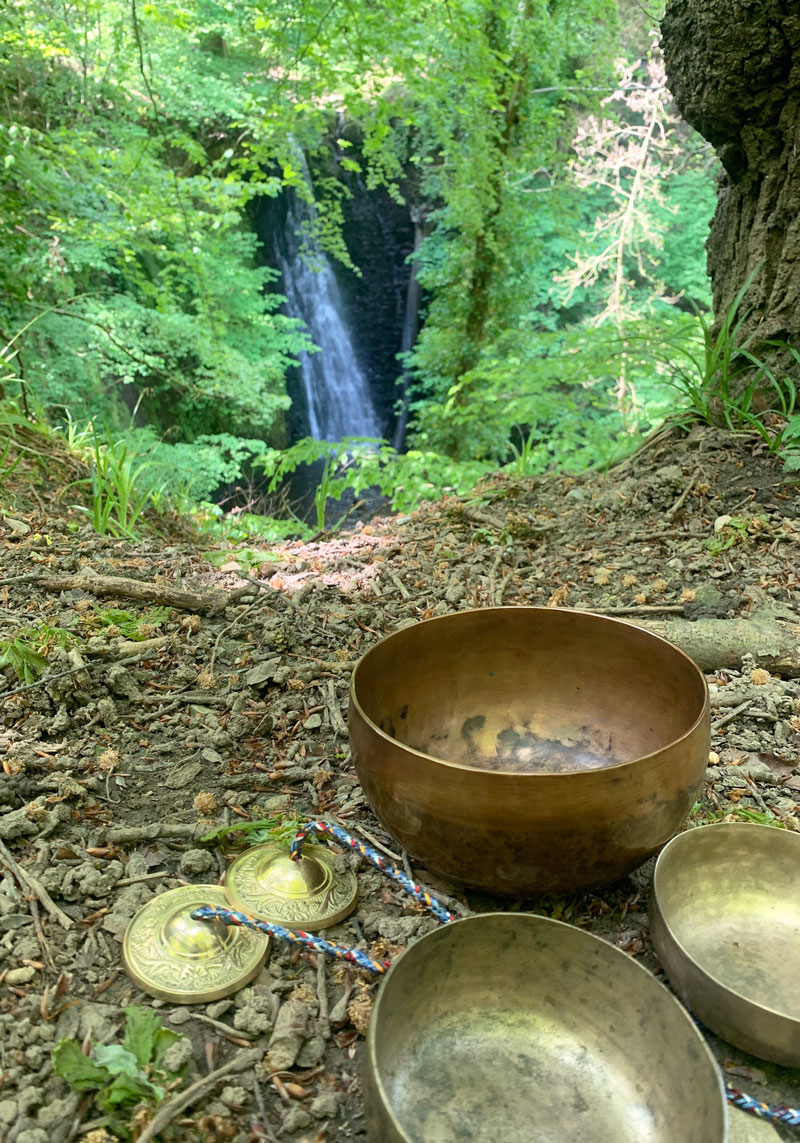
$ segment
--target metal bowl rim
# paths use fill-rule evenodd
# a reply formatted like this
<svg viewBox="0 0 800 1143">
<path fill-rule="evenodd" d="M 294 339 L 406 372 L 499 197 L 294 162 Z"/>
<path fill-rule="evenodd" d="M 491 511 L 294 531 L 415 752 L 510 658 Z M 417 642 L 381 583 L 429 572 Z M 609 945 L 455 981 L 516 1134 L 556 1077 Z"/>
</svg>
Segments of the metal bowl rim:
<svg viewBox="0 0 800 1143">
<path fill-rule="evenodd" d="M 592 781 L 598 776 L 620 771 L 626 767 L 638 765 L 658 757 L 666 750 L 678 746 L 692 736 L 708 715 L 709 695 L 707 680 L 698 666 L 686 653 L 666 639 L 630 622 L 591 611 L 563 608 L 507 606 L 469 609 L 420 621 L 414 627 L 470 614 L 520 611 L 553 614 L 584 615 L 626 628 L 632 628 L 669 648 L 678 656 L 687 662 L 701 682 L 703 694 L 700 713 L 689 729 L 657 750 L 628 761 L 611 764 L 596 769 L 553 772 L 534 772 L 508 769 L 487 771 L 480 768 L 436 757 L 399 742 L 384 731 L 366 714 L 356 694 L 356 687 L 359 670 L 372 652 L 392 639 L 406 634 L 411 628 L 407 627 L 383 637 L 359 659 L 352 673 L 350 685 L 350 699 L 369 729 L 389 744 L 396 746 L 416 757 L 453 770 L 473 774 L 491 773 L 492 777 L 502 780 L 523 778 L 528 779 L 566 779 Z"/>
<path fill-rule="evenodd" d="M 660 982 L 651 971 L 624 952 L 598 936 L 564 922 L 534 914 L 507 912 L 480 913 L 451 922 L 426 934 L 413 944 L 393 963 L 385 977 L 377 995 L 367 1032 L 367 1061 L 374 1077 L 375 1087 L 382 1105 L 389 1115 L 395 1118 L 394 1105 L 388 1097 L 381 1072 L 376 1057 L 376 1031 L 379 1021 L 382 998 L 397 966 L 401 964 L 405 955 L 428 939 L 447 930 L 478 920 L 484 921 L 488 918 L 509 918 L 529 924 L 554 926 L 577 933 L 581 937 L 599 943 L 612 953 L 617 955 L 636 970 L 644 974 L 670 1004 L 676 1006 L 685 1019 L 687 1027 L 700 1046 L 701 1054 L 711 1065 L 723 1111 L 724 1139 L 728 1139 L 729 1114 L 722 1073 L 708 1044 L 687 1010 L 669 988 Z"/>
<path fill-rule="evenodd" d="M 750 831 L 775 830 L 775 827 L 753 823 L 721 822 L 691 829 L 678 834 L 665 845 L 658 857 L 653 872 L 652 894 L 654 906 L 658 911 L 663 925 L 676 950 L 707 980 L 722 990 L 744 1007 L 800 1025 L 800 1019 L 785 1012 L 771 1007 L 734 990 L 728 983 L 716 976 L 690 954 L 676 934 L 659 899 L 657 881 L 662 860 L 669 850 L 673 850 L 687 843 L 682 840 L 699 832 L 714 830 L 746 829 Z M 776 832 L 798 839 L 796 844 L 800 845 L 800 835 L 784 829 Z M 661 871 L 662 881 L 665 875 L 662 866 Z"/>
</svg>

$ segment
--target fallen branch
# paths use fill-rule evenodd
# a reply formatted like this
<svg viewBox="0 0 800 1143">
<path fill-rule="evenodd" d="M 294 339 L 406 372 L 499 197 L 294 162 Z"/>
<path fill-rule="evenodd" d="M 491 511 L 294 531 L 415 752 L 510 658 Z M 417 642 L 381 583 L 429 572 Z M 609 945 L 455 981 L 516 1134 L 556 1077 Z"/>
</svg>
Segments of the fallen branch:
<svg viewBox="0 0 800 1143">
<path fill-rule="evenodd" d="M 197 822 L 192 824 L 180 823 L 153 823 L 136 827 L 122 827 L 106 830 L 104 838 L 106 844 L 117 844 L 121 845 L 134 844 L 160 839 L 199 842 L 202 838 L 212 827 L 206 822 Z"/>
<path fill-rule="evenodd" d="M 705 618 L 694 621 L 678 618 L 664 620 L 650 619 L 636 621 L 636 625 L 672 642 L 693 659 L 702 670 L 740 669 L 743 655 L 752 654 L 759 665 L 773 674 L 788 677 L 800 677 L 800 618 L 796 624 L 780 618 L 765 608 L 745 618 Z"/>
<path fill-rule="evenodd" d="M 43 906 L 47 912 L 57 920 L 66 929 L 70 929 L 75 922 L 56 905 L 43 885 L 31 874 L 26 871 L 18 864 L 2 841 L 0 841 L 0 860 L 9 870 L 17 880 L 21 888 L 27 888 Z"/>
<path fill-rule="evenodd" d="M 247 595 L 252 595 L 252 591 L 246 588 L 231 592 L 215 591 L 201 594 L 172 587 L 168 584 L 150 583 L 122 577 L 104 576 L 85 569 L 75 575 L 40 575 L 33 577 L 21 577 L 17 582 L 29 582 L 47 591 L 58 592 L 74 590 L 82 590 L 95 595 L 129 599 L 171 607 L 178 609 L 214 614 Z"/>
<path fill-rule="evenodd" d="M 208 1075 L 198 1080 L 184 1091 L 177 1094 L 161 1107 L 144 1130 L 138 1137 L 138 1143 L 150 1143 L 171 1123 L 173 1119 L 191 1105 L 214 1089 L 221 1081 L 231 1074 L 244 1071 L 250 1067 L 254 1067 L 263 1058 L 263 1049 L 249 1049 L 241 1051 L 232 1059 Z"/>
</svg>

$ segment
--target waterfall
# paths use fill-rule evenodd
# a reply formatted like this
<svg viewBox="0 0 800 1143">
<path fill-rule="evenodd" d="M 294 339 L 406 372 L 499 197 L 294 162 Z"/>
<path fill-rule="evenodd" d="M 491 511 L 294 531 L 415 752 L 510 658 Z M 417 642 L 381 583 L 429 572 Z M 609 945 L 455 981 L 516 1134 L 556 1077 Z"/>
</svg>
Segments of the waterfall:
<svg viewBox="0 0 800 1143">
<path fill-rule="evenodd" d="M 318 351 L 299 355 L 299 373 L 307 408 L 309 435 L 318 440 L 338 441 L 348 436 L 380 437 L 382 432 L 366 378 L 357 364 L 352 340 L 343 319 L 342 300 L 330 262 L 314 236 L 315 208 L 291 190 L 287 190 L 288 208 L 285 231 L 275 237 L 276 260 L 283 277 L 283 292 L 287 300 L 286 313 L 303 321 Z"/>
</svg>

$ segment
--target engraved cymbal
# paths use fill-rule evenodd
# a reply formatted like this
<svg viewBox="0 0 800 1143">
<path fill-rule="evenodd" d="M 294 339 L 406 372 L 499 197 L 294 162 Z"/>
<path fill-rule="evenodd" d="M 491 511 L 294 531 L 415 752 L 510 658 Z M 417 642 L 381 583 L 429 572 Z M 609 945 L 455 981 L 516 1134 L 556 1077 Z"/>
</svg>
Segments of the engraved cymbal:
<svg viewBox="0 0 800 1143">
<path fill-rule="evenodd" d="M 300 861 L 293 861 L 283 846 L 269 842 L 246 851 L 232 862 L 223 880 L 224 891 L 230 907 L 256 916 L 272 923 L 309 930 L 322 929 L 339 922 L 354 909 L 357 898 L 357 878 L 350 869 L 340 870 L 335 867 L 333 855 L 323 846 L 305 845 Z"/>
<path fill-rule="evenodd" d="M 243 987 L 255 977 L 265 961 L 269 948 L 270 938 L 255 931 L 224 926 L 221 922 L 206 922 L 192 919 L 191 912 L 202 905 L 226 906 L 227 902 L 222 888 L 217 885 L 186 885 L 161 894 L 145 905 L 134 915 L 125 932 L 122 953 L 123 965 L 135 984 L 150 995 L 176 1003 L 204 1003 L 224 997 Z"/>
</svg>

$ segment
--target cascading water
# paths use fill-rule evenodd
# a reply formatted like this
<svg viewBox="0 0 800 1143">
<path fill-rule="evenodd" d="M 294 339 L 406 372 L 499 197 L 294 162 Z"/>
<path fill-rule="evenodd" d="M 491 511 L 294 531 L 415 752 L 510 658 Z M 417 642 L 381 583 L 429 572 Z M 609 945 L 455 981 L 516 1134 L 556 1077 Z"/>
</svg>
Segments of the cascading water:
<svg viewBox="0 0 800 1143">
<path fill-rule="evenodd" d="M 381 437 L 381 427 L 372 400 L 367 380 L 357 364 L 352 340 L 343 320 L 341 297 L 330 262 L 314 237 L 315 207 L 289 189 L 286 228 L 275 236 L 275 257 L 283 278 L 283 292 L 287 300 L 286 310 L 289 315 L 303 321 L 318 351 L 300 354 L 299 374 L 307 408 L 308 432 L 314 439 L 336 441 L 348 436 Z"/>
</svg>

